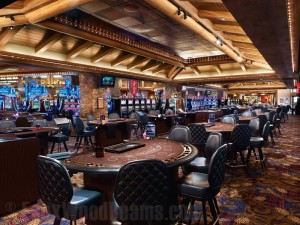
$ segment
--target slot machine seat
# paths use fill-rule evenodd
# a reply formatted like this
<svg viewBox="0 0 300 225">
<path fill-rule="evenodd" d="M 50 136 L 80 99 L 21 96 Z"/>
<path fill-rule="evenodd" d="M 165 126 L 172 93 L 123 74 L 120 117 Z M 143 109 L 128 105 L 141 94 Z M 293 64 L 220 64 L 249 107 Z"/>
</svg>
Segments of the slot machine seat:
<svg viewBox="0 0 300 225">
<path fill-rule="evenodd" d="M 29 122 L 27 118 L 28 117 L 24 117 L 20 116 L 22 117 L 18 117 L 15 122 L 16 127 L 27 127 L 29 126 Z"/>
</svg>

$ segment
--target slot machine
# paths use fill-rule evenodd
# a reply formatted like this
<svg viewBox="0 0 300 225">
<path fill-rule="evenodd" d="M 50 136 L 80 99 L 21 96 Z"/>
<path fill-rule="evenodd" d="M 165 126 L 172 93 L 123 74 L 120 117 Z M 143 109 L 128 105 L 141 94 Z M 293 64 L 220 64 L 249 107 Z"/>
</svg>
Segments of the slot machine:
<svg viewBox="0 0 300 225">
<path fill-rule="evenodd" d="M 128 116 L 127 101 L 127 99 L 121 99 L 120 105 L 121 117 L 123 117 L 123 118 Z"/>
<path fill-rule="evenodd" d="M 129 115 L 133 112 L 134 112 L 135 109 L 134 104 L 134 99 L 129 99 L 127 100 L 128 110 L 128 115 Z"/>
<path fill-rule="evenodd" d="M 0 112 L 3 112 L 5 109 L 5 95 L 0 95 Z"/>
<path fill-rule="evenodd" d="M 141 103 L 141 110 L 144 111 L 146 110 L 146 106 L 145 99 L 141 99 L 140 103 L 141 101 L 140 105 Z"/>
<path fill-rule="evenodd" d="M 140 99 L 135 99 L 134 102 L 135 109 L 136 113 L 138 111 L 140 111 Z"/>
<path fill-rule="evenodd" d="M 40 101 L 38 99 L 34 99 L 33 101 L 32 99 L 32 110 L 37 111 L 41 110 L 40 109 Z"/>
<path fill-rule="evenodd" d="M 152 102 L 151 107 L 151 109 L 154 110 L 156 110 L 156 99 L 151 99 L 151 104 Z"/>
<path fill-rule="evenodd" d="M 175 109 L 175 100 L 173 99 L 169 99 L 169 108 L 173 110 Z"/>
<path fill-rule="evenodd" d="M 151 110 L 151 99 L 146 99 L 146 107 L 148 111 Z"/>
</svg>

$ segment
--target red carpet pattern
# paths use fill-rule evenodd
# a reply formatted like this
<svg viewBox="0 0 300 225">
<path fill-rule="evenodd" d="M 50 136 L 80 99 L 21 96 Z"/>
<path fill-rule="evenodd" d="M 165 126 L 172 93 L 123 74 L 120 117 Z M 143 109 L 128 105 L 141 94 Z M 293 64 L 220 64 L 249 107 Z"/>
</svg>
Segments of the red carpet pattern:
<svg viewBox="0 0 300 225">
<path fill-rule="evenodd" d="M 226 177 L 220 193 L 217 197 L 220 210 L 219 220 L 221 225 L 235 225 L 237 224 L 262 225 L 283 225 L 300 224 L 300 131 L 299 127 L 300 123 L 300 116 L 290 116 L 288 120 L 282 124 L 281 131 L 281 135 L 277 135 L 275 139 L 275 146 L 270 146 L 263 149 L 266 159 L 267 170 L 263 172 L 259 162 L 254 161 L 255 157 L 252 155 L 248 170 L 248 175 L 241 167 L 232 172 L 229 168 L 226 173 Z M 0 225 L 32 224 L 53 224 L 54 217 L 48 214 L 44 204 L 39 202 L 30 207 L 0 218 Z M 200 224 L 203 224 L 201 204 L 197 204 L 192 224 L 198 224 L 200 218 Z M 78 175 L 72 179 L 76 182 L 81 182 L 81 177 Z M 79 219 L 76 224 L 84 224 L 84 219 Z M 213 224 L 212 219 L 208 211 L 208 221 Z M 70 223 L 64 219 L 61 224 L 65 225 Z M 70 141 L 69 146 L 74 146 L 74 142 Z"/>
</svg>

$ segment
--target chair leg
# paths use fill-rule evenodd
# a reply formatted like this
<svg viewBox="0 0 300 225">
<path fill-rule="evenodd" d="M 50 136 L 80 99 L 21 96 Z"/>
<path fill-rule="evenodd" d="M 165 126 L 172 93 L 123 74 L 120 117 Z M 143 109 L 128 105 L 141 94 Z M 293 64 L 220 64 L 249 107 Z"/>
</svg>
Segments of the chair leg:
<svg viewBox="0 0 300 225">
<path fill-rule="evenodd" d="M 215 225 L 216 223 L 218 225 L 219 223 L 217 214 L 214 206 L 213 201 L 214 200 L 210 199 L 208 201 L 210 209 L 211 212 L 214 220 L 215 223 L 216 221 Z"/>
<path fill-rule="evenodd" d="M 78 137 L 77 135 L 75 144 L 74 149 L 77 149 L 78 148 L 79 140 L 79 135 Z"/>
<path fill-rule="evenodd" d="M 219 208 L 217 202 L 216 197 L 213 197 L 213 199 L 215 206 L 216 209 L 218 214 L 220 214 Z"/>
<path fill-rule="evenodd" d="M 263 154 L 262 149 L 259 145 L 258 149 L 259 157 L 261 165 L 262 171 L 263 169 L 263 172 L 266 167 Z"/>
<path fill-rule="evenodd" d="M 92 137 L 90 135 L 88 138 L 91 144 L 93 150 L 95 150 L 94 145 L 92 139 Z"/>
<path fill-rule="evenodd" d="M 56 225 L 60 225 L 61 220 L 62 219 L 55 217 L 54 223 L 52 224 Z"/>
<path fill-rule="evenodd" d="M 51 148 L 51 152 L 50 153 L 52 154 L 54 149 L 55 143 L 54 141 Z"/>
<path fill-rule="evenodd" d="M 194 205 L 195 200 L 191 200 L 189 206 L 189 219 L 188 224 L 190 225 L 193 219 Z"/>
<path fill-rule="evenodd" d="M 81 145 L 82 139 L 82 137 L 80 137 L 79 142 L 78 146 L 77 144 L 77 149 L 76 151 L 77 153 Z"/>
<path fill-rule="evenodd" d="M 68 151 L 68 149 L 65 141 L 64 140 L 63 144 L 66 151 Z"/>
<path fill-rule="evenodd" d="M 203 214 L 204 224 L 207 225 L 207 221 L 206 208 L 206 201 L 202 201 L 202 206 Z"/>
</svg>

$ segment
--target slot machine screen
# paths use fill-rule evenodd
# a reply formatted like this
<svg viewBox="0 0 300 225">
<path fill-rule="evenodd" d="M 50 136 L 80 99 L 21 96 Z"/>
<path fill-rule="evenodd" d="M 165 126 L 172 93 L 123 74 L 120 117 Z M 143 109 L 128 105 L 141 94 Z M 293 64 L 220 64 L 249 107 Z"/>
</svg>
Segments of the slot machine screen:
<svg viewBox="0 0 300 225">
<path fill-rule="evenodd" d="M 122 100 L 121 101 L 121 105 L 126 105 L 126 99 Z"/>
<path fill-rule="evenodd" d="M 138 105 L 140 103 L 138 99 L 135 100 L 135 105 Z"/>
<path fill-rule="evenodd" d="M 133 105 L 133 100 L 131 99 L 129 99 L 128 102 L 129 105 Z"/>
<path fill-rule="evenodd" d="M 141 101 L 141 104 L 145 104 L 145 100 L 143 98 Z"/>
<path fill-rule="evenodd" d="M 51 106 L 50 105 L 49 101 L 45 100 L 44 103 L 45 109 L 47 109 Z"/>
<path fill-rule="evenodd" d="M 34 100 L 33 103 L 32 108 L 35 109 L 39 109 L 40 107 L 40 102 L 38 100 Z"/>
<path fill-rule="evenodd" d="M 146 102 L 146 104 L 151 104 L 151 99 L 147 99 Z"/>
</svg>

